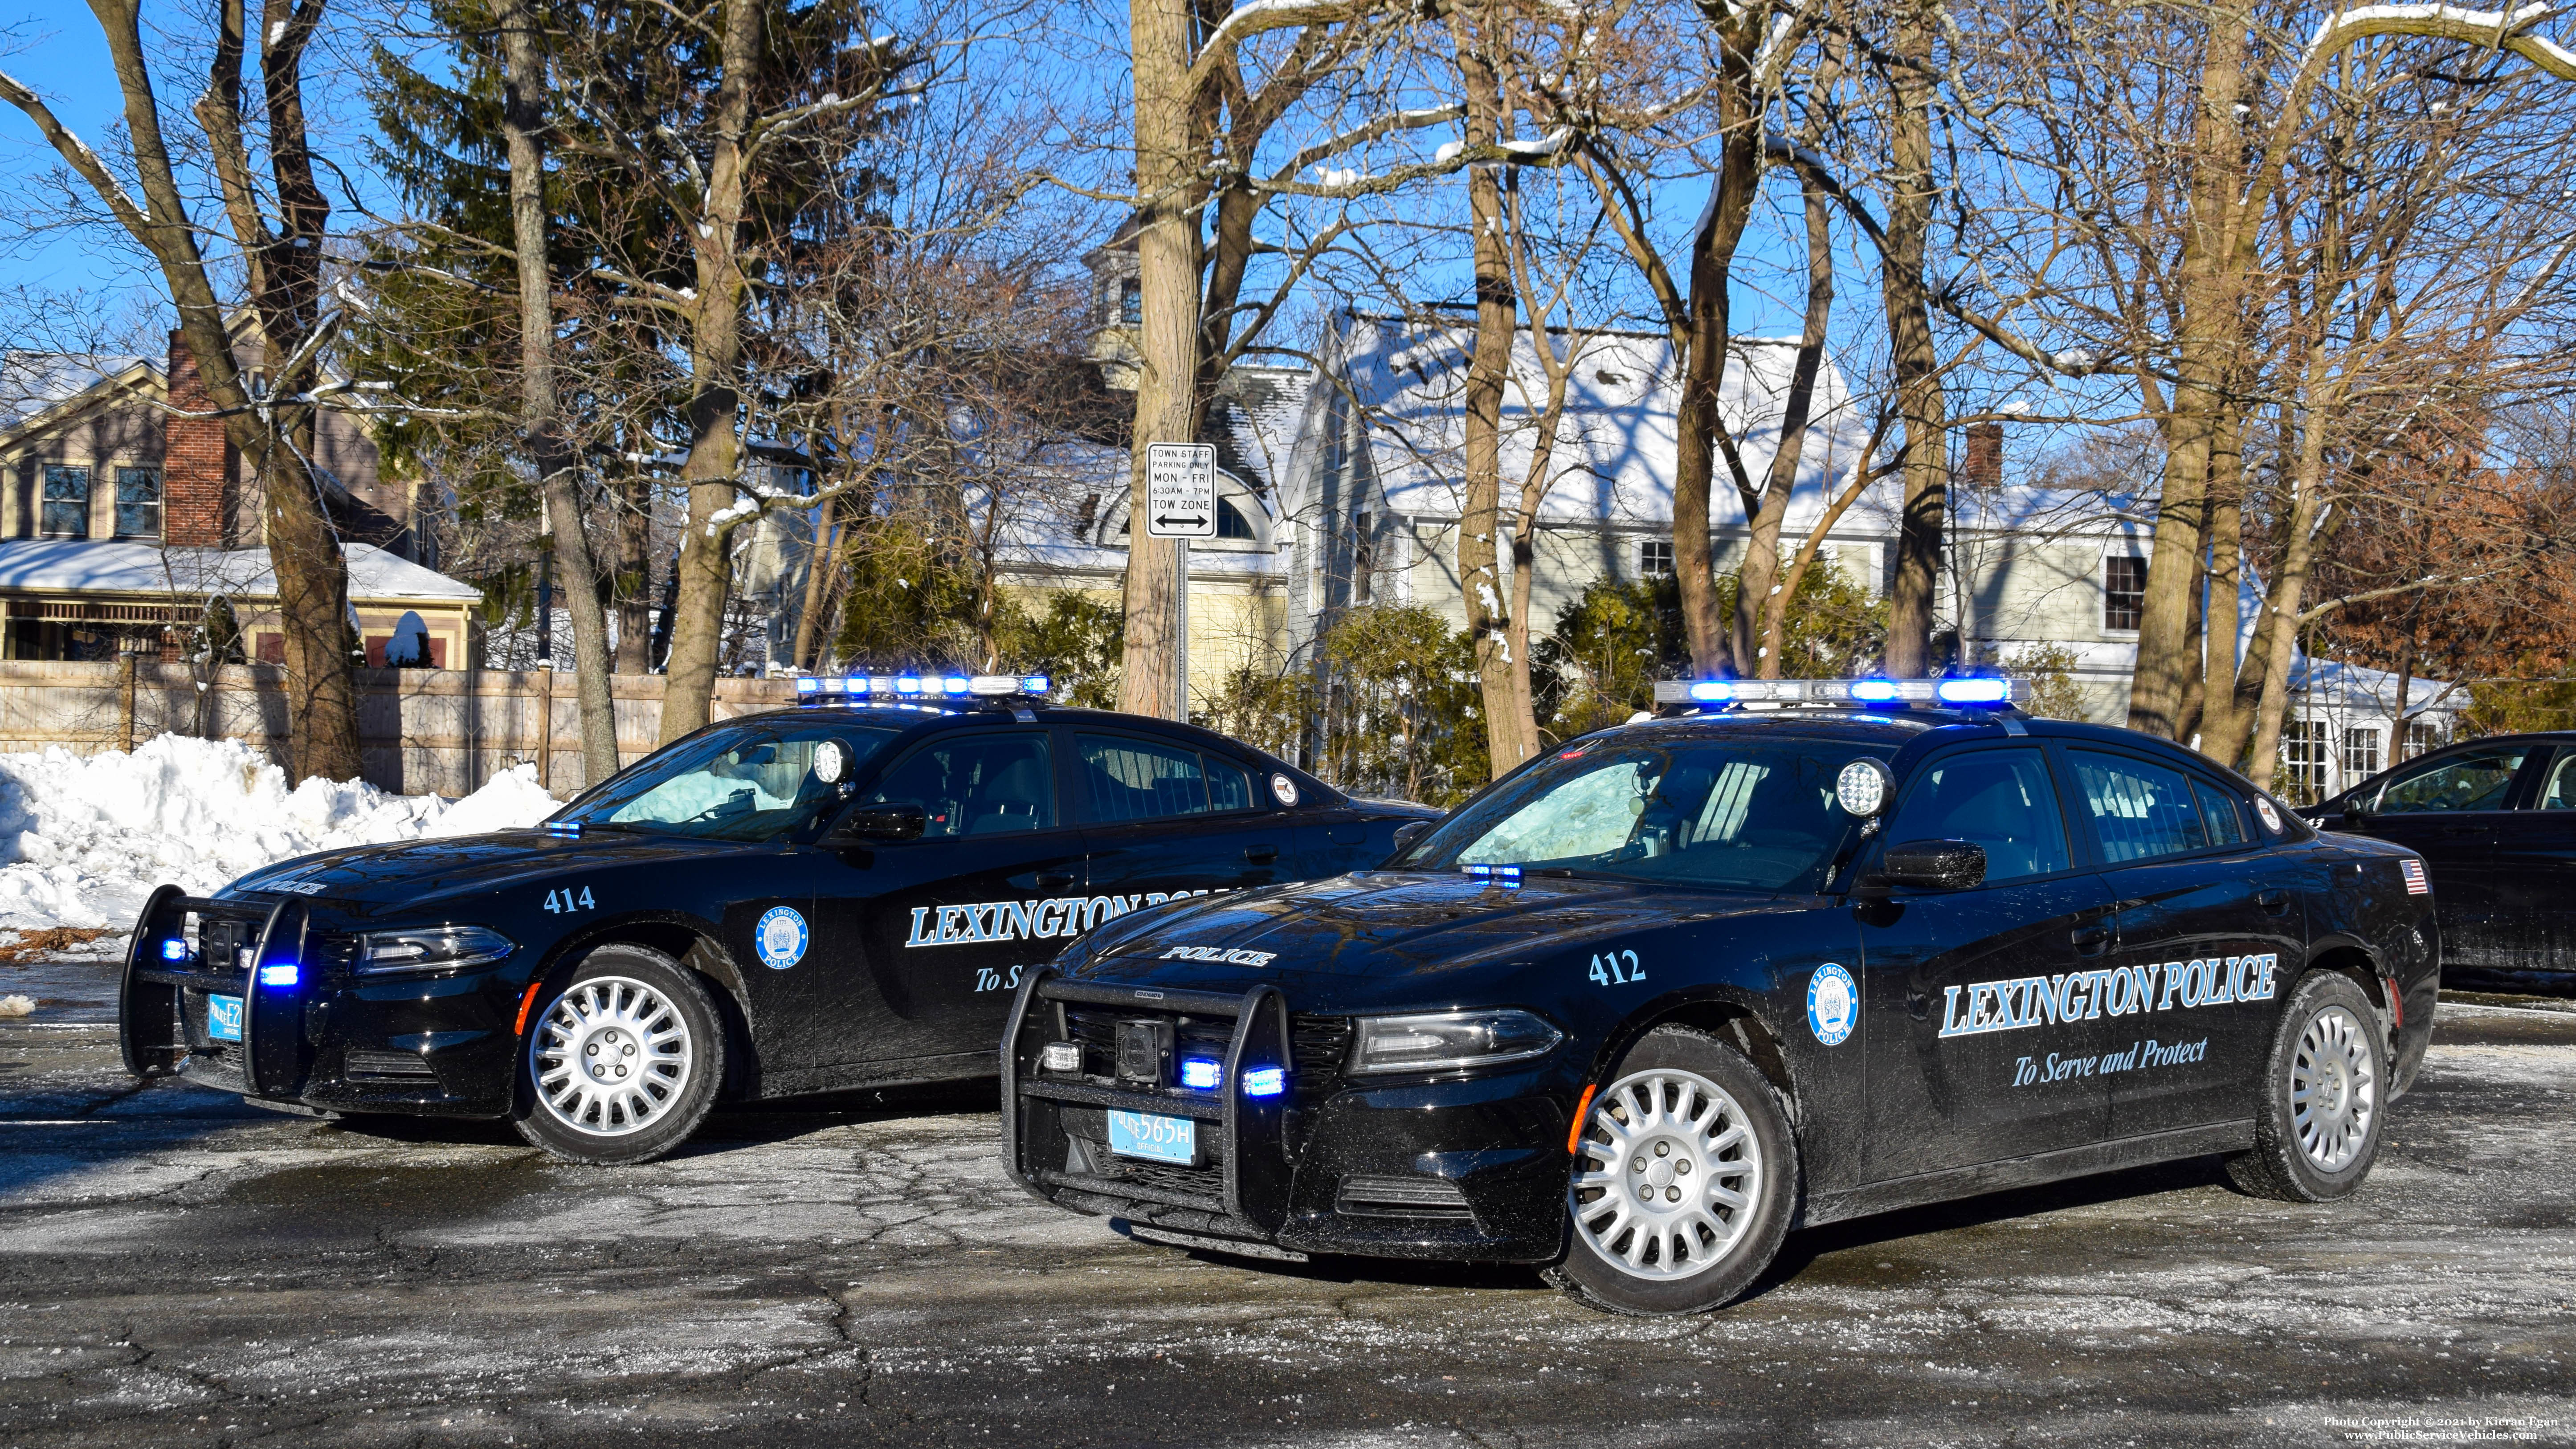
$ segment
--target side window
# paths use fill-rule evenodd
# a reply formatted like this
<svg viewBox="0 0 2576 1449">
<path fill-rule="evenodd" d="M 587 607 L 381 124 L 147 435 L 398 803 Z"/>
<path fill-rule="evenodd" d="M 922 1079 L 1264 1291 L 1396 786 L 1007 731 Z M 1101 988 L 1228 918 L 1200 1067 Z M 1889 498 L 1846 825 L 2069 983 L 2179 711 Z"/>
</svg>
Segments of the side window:
<svg viewBox="0 0 2576 1449">
<path fill-rule="evenodd" d="M 2241 811 L 2234 797 L 2223 791 L 2200 781 L 2194 781 L 2193 786 L 2211 846 L 2234 846 L 2244 844 L 2247 838 Z"/>
<path fill-rule="evenodd" d="M 41 532 L 48 537 L 87 538 L 89 530 L 90 469 L 84 467 L 48 465 L 44 468 L 41 520 Z"/>
<path fill-rule="evenodd" d="M 1052 828 L 1056 822 L 1054 783 L 1046 738 L 1036 734 L 976 734 L 946 737 L 924 746 L 893 766 L 868 803 L 920 805 L 929 817 L 923 839 L 959 838 Z"/>
<path fill-rule="evenodd" d="M 1987 856 L 1986 881 L 1993 883 L 2053 873 L 2071 867 L 2062 816 L 2042 758 L 2036 749 L 2006 748 L 1975 751 L 1943 757 L 1918 775 L 1888 832 L 1892 842 L 1931 839 L 1962 840 L 1981 845 Z"/>
<path fill-rule="evenodd" d="M 2512 781 L 2525 759 L 2526 749 L 2509 746 L 2475 750 L 2453 755 L 2397 777 L 2382 789 L 2374 808 L 2382 813 L 2415 813 L 2441 811 L 2474 811 L 2502 809 Z"/>
<path fill-rule="evenodd" d="M 163 489 L 161 472 L 155 468 L 118 468 L 116 475 L 116 535 L 121 538 L 159 538 L 162 532 Z"/>
<path fill-rule="evenodd" d="M 2070 749 L 2069 755 L 2104 862 L 2117 864 L 2203 849 L 2212 842 L 2187 778 L 2179 772 L 2120 756 Z"/>
<path fill-rule="evenodd" d="M 1252 781 L 1240 767 L 1194 750 L 1127 737 L 1081 734 L 1075 736 L 1082 774 L 1081 788 L 1091 820 L 1106 823 L 1148 820 L 1252 808 Z"/>
<path fill-rule="evenodd" d="M 2562 749 L 2553 765 L 2535 804 L 2535 808 L 2547 810 L 2576 809 L 2576 749 Z"/>
</svg>

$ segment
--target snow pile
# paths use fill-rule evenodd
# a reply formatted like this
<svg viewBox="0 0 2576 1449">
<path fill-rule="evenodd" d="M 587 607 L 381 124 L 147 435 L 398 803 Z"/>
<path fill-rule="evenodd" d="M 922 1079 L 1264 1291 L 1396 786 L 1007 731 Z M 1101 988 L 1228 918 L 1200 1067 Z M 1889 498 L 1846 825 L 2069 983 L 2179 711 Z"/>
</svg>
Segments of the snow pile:
<svg viewBox="0 0 2576 1449">
<path fill-rule="evenodd" d="M 392 795 L 360 781 L 334 783 L 312 777 L 290 791 L 283 771 L 240 742 L 161 735 L 133 751 L 81 757 L 55 747 L 41 753 L 0 755 L 0 929 L 29 930 L 55 926 L 106 926 L 127 931 L 152 888 L 172 882 L 193 894 L 208 894 L 246 872 L 288 857 L 342 846 L 478 833 L 535 823 L 558 806 L 537 783 L 533 764 L 502 773 L 465 799 Z"/>
</svg>

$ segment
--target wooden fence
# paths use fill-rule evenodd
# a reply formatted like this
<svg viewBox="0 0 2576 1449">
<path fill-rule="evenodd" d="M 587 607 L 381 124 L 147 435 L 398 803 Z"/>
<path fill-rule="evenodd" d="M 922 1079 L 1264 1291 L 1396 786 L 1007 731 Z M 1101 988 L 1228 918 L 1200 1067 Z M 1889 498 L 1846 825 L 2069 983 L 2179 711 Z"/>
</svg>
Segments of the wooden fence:
<svg viewBox="0 0 2576 1449">
<path fill-rule="evenodd" d="M 552 794 L 567 799 L 586 785 L 573 676 L 540 671 L 368 669 L 357 669 L 362 775 L 373 784 L 400 793 L 468 794 L 506 766 L 533 761 Z M 272 665 L 219 668 L 202 692 L 189 666 L 128 657 L 100 662 L 0 661 L 0 752 L 34 751 L 57 746 L 82 755 L 130 747 L 164 732 L 240 739 L 282 765 L 286 760 L 285 671 Z M 658 738 L 666 677 L 618 675 L 611 679 L 621 765 L 652 751 Z M 711 714 L 718 719 L 793 705 L 790 680 L 723 678 L 717 682 Z"/>
</svg>

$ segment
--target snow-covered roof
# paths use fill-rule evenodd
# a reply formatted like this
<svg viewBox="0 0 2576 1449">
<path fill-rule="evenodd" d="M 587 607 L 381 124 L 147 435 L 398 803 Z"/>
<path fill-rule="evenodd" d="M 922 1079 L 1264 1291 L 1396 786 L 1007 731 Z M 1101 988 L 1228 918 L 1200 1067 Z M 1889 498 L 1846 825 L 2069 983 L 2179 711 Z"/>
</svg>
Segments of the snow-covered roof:
<svg viewBox="0 0 2576 1449">
<path fill-rule="evenodd" d="M 1588 338 L 1575 362 L 1541 513 L 1551 523 L 1618 522 L 1652 525 L 1671 520 L 1680 376 L 1669 340 L 1657 334 L 1615 333 Z M 1396 512 L 1454 516 L 1464 510 L 1464 385 L 1473 336 L 1470 326 L 1354 316 L 1345 319 L 1336 369 L 1366 417 L 1369 454 L 1388 507 Z M 1736 339 L 1720 381 L 1720 413 L 1754 484 L 1765 482 L 1779 439 L 1779 423 L 1796 351 L 1794 339 Z M 1802 532 L 1824 510 L 1828 487 L 1847 481 L 1867 442 L 1867 427 L 1830 359 L 1820 370 L 1785 527 Z M 1518 332 L 1503 407 L 1502 465 L 1508 502 L 1527 468 L 1547 384 L 1528 330 Z M 1842 525 L 1848 532 L 1892 529 L 1895 490 L 1883 482 L 1857 503 Z M 1719 521 L 1742 521 L 1723 457 L 1712 490 Z"/>
<path fill-rule="evenodd" d="M 251 597 L 274 597 L 275 589 L 268 550 L 170 547 L 148 542 L 47 539 L 0 540 L 0 590 L 106 593 L 202 595 L 220 593 Z M 368 544 L 344 544 L 352 600 L 457 603 L 477 602 L 482 596 L 477 588 Z"/>
<path fill-rule="evenodd" d="M 2155 507 L 2151 497 L 2099 489 L 2057 488 L 2008 484 L 1997 488 L 1957 487 L 1950 493 L 1959 530 L 1988 531 L 2039 538 L 2118 537 L 2141 543 L 2151 540 Z"/>
<path fill-rule="evenodd" d="M 1239 364 L 1228 370 L 1220 396 L 1213 401 L 1202 439 L 1220 446 L 1220 463 L 1256 489 L 1274 488 L 1289 459 L 1312 380 L 1310 368 Z"/>
<path fill-rule="evenodd" d="M 150 359 L 135 355 L 105 354 L 78 354 L 13 350 L 0 355 L 0 432 L 12 431 L 32 422 L 57 406 L 139 366 L 151 366 Z"/>
</svg>

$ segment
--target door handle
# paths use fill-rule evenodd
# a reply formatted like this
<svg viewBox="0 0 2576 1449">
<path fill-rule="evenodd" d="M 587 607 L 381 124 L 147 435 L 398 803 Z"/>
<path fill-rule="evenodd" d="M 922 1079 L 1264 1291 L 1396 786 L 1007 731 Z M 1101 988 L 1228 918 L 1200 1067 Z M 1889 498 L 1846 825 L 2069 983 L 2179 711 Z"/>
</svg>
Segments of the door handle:
<svg viewBox="0 0 2576 1449">
<path fill-rule="evenodd" d="M 2270 914 L 2277 915 L 2286 914 L 2290 901 L 2290 895 L 2287 890 L 2279 888 L 2269 888 L 2258 892 L 2256 899 L 2258 905 Z"/>
<path fill-rule="evenodd" d="M 2096 925 L 2079 928 L 2070 933 L 2070 940 L 2080 955 L 2100 955 L 2112 939 L 2113 931 L 2109 925 Z"/>
<path fill-rule="evenodd" d="M 1257 844 L 1247 848 L 1244 852 L 1244 857 L 1247 861 L 1257 863 L 1267 863 L 1277 860 L 1281 849 L 1275 844 Z"/>
<path fill-rule="evenodd" d="M 1059 889 L 1073 884 L 1074 876 L 1071 872 L 1051 871 L 1042 871 L 1034 874 L 1033 881 L 1036 888 L 1044 890 Z"/>
</svg>

